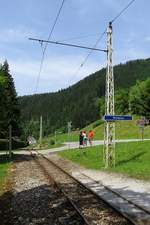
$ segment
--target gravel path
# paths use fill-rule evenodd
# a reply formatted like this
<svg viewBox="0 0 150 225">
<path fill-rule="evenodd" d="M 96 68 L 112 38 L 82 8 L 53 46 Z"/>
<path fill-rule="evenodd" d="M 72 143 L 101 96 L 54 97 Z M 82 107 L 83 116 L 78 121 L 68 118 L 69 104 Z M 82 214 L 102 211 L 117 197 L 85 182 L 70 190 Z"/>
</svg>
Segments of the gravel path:
<svg viewBox="0 0 150 225">
<path fill-rule="evenodd" d="M 24 157 L 19 159 L 13 171 L 13 177 L 11 178 L 13 189 L 8 198 L 8 192 L 7 195 L 7 208 L 3 208 L 0 212 L 1 221 L 0 224 L 3 225 L 35 225 L 39 224 L 44 225 L 83 225 L 83 222 L 67 200 L 62 194 L 54 185 L 53 181 L 46 177 L 37 164 L 31 157 L 24 156 Z M 6 204 L 6 198 L 3 198 L 3 204 Z"/>
</svg>

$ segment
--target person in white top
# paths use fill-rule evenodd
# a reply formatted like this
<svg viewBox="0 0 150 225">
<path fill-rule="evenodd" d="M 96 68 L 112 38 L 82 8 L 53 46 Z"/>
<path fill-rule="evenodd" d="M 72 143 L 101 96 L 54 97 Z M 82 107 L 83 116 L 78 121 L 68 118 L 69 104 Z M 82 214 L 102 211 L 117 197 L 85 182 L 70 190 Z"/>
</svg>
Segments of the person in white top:
<svg viewBox="0 0 150 225">
<path fill-rule="evenodd" d="M 82 136 L 83 134 L 83 146 L 87 146 L 87 136 L 86 131 L 83 131 Z"/>
</svg>

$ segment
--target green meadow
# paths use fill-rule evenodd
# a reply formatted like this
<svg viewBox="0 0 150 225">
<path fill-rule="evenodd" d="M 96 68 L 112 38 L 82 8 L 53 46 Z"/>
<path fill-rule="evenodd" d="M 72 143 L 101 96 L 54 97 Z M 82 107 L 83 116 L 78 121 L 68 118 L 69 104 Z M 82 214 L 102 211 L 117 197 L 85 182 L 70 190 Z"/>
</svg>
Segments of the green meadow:
<svg viewBox="0 0 150 225">
<path fill-rule="evenodd" d="M 5 156 L 0 156 L 0 194 L 2 193 L 4 189 L 6 184 L 9 171 L 10 168 L 12 164 L 8 160 Z"/>
<path fill-rule="evenodd" d="M 106 169 L 104 168 L 103 159 L 103 146 L 99 146 L 91 147 L 83 149 L 69 150 L 63 151 L 58 153 L 60 156 L 64 158 L 72 161 L 88 169 L 101 170 L 109 172 L 109 171 L 129 175 L 127 176 L 132 177 L 140 179 L 150 180 L 150 141 L 140 141 L 140 142 L 118 143 L 116 145 L 116 163 L 115 167 Z"/>
<path fill-rule="evenodd" d="M 141 130 L 137 124 L 137 120 L 140 119 L 136 116 L 134 116 L 132 121 L 117 121 L 115 125 L 116 125 L 116 139 L 141 139 Z M 83 128 L 80 130 L 84 130 L 88 133 L 91 128 L 94 132 L 94 139 L 97 140 L 103 140 L 104 136 L 104 123 L 102 120 L 98 120 Z M 72 131 L 69 137 L 67 133 L 57 134 L 56 138 L 54 135 L 49 136 L 47 140 L 51 140 L 51 139 L 55 140 L 55 138 L 58 143 L 61 143 L 69 141 L 78 141 L 79 137 L 79 131 Z M 144 138 L 150 138 L 150 125 L 148 126 L 146 126 L 144 130 Z"/>
</svg>

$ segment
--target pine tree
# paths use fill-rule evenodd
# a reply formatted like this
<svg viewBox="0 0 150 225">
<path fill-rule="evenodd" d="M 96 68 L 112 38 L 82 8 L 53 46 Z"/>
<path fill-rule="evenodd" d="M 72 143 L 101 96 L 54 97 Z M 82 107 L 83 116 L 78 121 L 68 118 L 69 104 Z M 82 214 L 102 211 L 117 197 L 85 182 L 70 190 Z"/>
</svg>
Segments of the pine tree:
<svg viewBox="0 0 150 225">
<path fill-rule="evenodd" d="M 0 66 L 0 75 L 1 79 L 0 94 L 0 109 L 1 107 L 0 114 L 0 121 L 1 119 L 0 126 L 0 136 L 4 138 L 6 138 L 9 125 L 12 125 L 13 134 L 14 136 L 18 136 L 20 134 L 19 123 L 20 113 L 17 96 L 15 88 L 13 79 L 9 71 L 9 66 L 7 61 L 5 61 L 3 65 Z"/>
</svg>

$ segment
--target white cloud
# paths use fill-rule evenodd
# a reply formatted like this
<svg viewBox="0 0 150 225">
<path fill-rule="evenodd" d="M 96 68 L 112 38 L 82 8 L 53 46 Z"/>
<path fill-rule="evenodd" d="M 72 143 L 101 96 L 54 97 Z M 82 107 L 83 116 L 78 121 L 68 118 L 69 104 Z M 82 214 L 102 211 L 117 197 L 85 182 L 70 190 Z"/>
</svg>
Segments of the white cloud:
<svg viewBox="0 0 150 225">
<path fill-rule="evenodd" d="M 145 41 L 150 42 L 150 36 L 146 36 L 148 37 L 145 37 Z"/>
<path fill-rule="evenodd" d="M 100 69 L 100 63 L 98 62 L 89 60 L 89 61 L 77 74 L 76 71 L 77 69 L 83 60 L 83 56 L 79 55 L 80 56 L 76 56 L 70 55 L 71 56 L 56 57 L 48 58 L 44 61 L 43 68 L 42 73 L 41 71 L 39 86 L 37 92 L 56 91 L 62 88 L 64 88 L 78 81 L 84 77 L 94 72 L 99 69 Z M 38 61 L 16 60 L 18 61 L 9 60 L 10 68 L 11 72 L 13 75 L 15 82 L 17 91 L 18 90 L 20 90 L 19 93 L 20 94 L 31 94 L 31 90 L 34 90 L 36 85 L 39 70 L 40 62 Z M 25 93 L 25 90 L 22 90 L 22 93 L 21 93 L 20 86 L 22 79 L 24 83 L 28 83 L 28 87 L 26 87 L 26 89 L 27 93 Z M 44 87 L 45 84 L 45 89 Z"/>
<path fill-rule="evenodd" d="M 30 29 L 26 30 L 28 29 L 21 27 L 23 28 L 13 28 L 5 29 L 1 30 L 0 41 L 2 43 L 18 43 L 27 41 L 29 36 L 31 35 L 35 35 L 35 31 L 34 31 Z"/>
<path fill-rule="evenodd" d="M 141 59 L 148 58 L 149 56 L 149 51 L 146 51 L 145 49 L 134 47 L 128 47 L 130 48 L 125 48 L 121 50 L 118 50 L 114 52 L 114 63 L 117 64 L 121 62 L 122 63 L 130 60 Z"/>
</svg>

